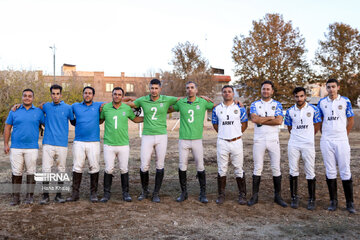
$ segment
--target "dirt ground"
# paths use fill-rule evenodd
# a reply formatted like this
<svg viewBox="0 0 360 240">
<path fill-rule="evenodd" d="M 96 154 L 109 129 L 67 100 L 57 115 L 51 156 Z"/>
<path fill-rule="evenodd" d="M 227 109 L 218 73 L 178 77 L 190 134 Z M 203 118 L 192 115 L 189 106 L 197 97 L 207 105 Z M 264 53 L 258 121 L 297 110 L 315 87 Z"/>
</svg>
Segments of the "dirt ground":
<svg viewBox="0 0 360 240">
<path fill-rule="evenodd" d="M 89 202 L 89 175 L 84 173 L 81 188 L 81 200 L 73 203 L 58 204 L 52 203 L 42 207 L 38 203 L 41 197 L 39 193 L 35 195 L 36 204 L 29 206 L 23 204 L 15 207 L 9 206 L 10 194 L 0 194 L 0 238 L 5 239 L 143 239 L 290 239 L 359 239 L 360 229 L 360 214 L 349 215 L 345 208 L 345 202 L 341 182 L 338 180 L 339 209 L 334 212 L 327 212 L 328 194 L 321 155 L 319 148 L 319 135 L 316 139 L 317 207 L 315 211 L 306 211 L 307 197 L 307 185 L 302 165 L 299 183 L 299 192 L 301 204 L 299 209 L 283 208 L 273 203 L 273 186 L 269 160 L 266 155 L 260 191 L 259 203 L 252 207 L 237 205 L 237 191 L 232 166 L 229 171 L 226 192 L 226 202 L 219 207 L 215 202 L 217 196 L 216 133 L 207 124 L 204 133 L 205 160 L 208 184 L 207 188 L 209 203 L 204 205 L 198 202 L 199 187 L 194 162 L 191 158 L 188 173 L 188 182 L 189 200 L 179 204 L 175 200 L 180 191 L 177 174 L 178 154 L 178 131 L 170 132 L 165 168 L 165 177 L 160 195 L 162 203 L 156 204 L 149 200 L 137 201 L 137 197 L 141 189 L 138 171 L 140 163 L 140 139 L 136 130 L 131 130 L 130 183 L 130 191 L 133 201 L 129 203 L 121 201 L 121 193 L 119 171 L 115 173 L 111 200 L 106 204 Z M 355 206 L 359 206 L 360 144 L 360 132 L 354 132 L 349 136 L 352 149 L 352 159 L 351 164 L 354 183 L 354 194 Z M 250 128 L 243 136 L 245 156 L 244 168 L 246 172 L 247 181 L 248 199 L 251 195 L 251 177 L 253 168 L 252 149 L 253 132 Z M 288 133 L 283 129 L 280 134 L 282 159 L 283 188 L 282 195 L 285 201 L 290 203 L 288 176 L 287 149 Z M 1 152 L 0 157 L 0 184 L 11 183 L 10 159 Z M 102 197 L 103 166 L 103 158 L 101 158 L 101 167 L 98 197 Z M 154 162 L 152 163 L 150 182 L 152 189 L 154 181 Z M 68 161 L 68 172 L 71 172 L 71 148 L 69 148 Z M 38 161 L 38 172 L 41 170 L 41 154 Z M 72 132 L 68 141 L 71 147 L 73 136 Z"/>
</svg>

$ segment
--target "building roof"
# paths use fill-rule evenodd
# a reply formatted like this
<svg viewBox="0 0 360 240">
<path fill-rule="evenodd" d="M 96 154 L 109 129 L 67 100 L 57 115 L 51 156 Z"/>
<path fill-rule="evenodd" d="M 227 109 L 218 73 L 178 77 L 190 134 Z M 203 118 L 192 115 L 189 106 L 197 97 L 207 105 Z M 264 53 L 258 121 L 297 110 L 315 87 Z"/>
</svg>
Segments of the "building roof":
<svg viewBox="0 0 360 240">
<path fill-rule="evenodd" d="M 218 82 L 225 82 L 227 83 L 231 81 L 231 77 L 227 75 L 213 75 L 213 78 Z"/>
</svg>

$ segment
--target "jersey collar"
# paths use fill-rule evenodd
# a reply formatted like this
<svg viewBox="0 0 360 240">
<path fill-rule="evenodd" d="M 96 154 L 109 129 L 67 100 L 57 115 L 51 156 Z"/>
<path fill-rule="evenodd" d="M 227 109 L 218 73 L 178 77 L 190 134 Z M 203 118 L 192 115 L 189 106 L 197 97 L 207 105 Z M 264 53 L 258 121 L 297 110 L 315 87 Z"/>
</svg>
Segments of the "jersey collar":
<svg viewBox="0 0 360 240">
<path fill-rule="evenodd" d="M 306 102 L 305 101 L 305 106 L 303 108 L 299 109 L 295 103 L 294 107 L 295 105 L 294 109 L 297 111 L 301 111 L 302 109 L 306 109 L 308 107 L 308 103 Z"/>
<path fill-rule="evenodd" d="M 63 105 L 64 103 L 63 99 L 62 102 L 61 100 L 59 104 L 54 104 L 54 102 L 51 102 L 51 103 L 53 106 L 58 105 Z"/>
<path fill-rule="evenodd" d="M 260 100 L 263 105 L 264 104 L 268 103 L 272 103 L 273 99 L 271 97 L 270 101 L 266 101 L 268 102 L 262 100 L 261 98 Z"/>
<path fill-rule="evenodd" d="M 339 93 L 336 99 L 334 99 L 334 101 L 337 100 L 337 101 L 340 100 L 341 97 Z M 326 98 L 328 102 L 331 102 L 332 101 L 328 95 L 327 98 Z"/>
<path fill-rule="evenodd" d="M 29 109 L 34 109 L 35 107 L 33 104 L 32 105 Z M 23 105 L 22 103 L 20 107 L 21 108 L 27 109 L 23 106 Z"/>
<path fill-rule="evenodd" d="M 182 101 L 186 103 L 190 103 L 188 101 L 188 97 L 187 97 L 182 100 Z M 199 102 L 199 97 L 196 97 L 194 101 L 194 102 L 191 103 L 195 103 Z"/>
<path fill-rule="evenodd" d="M 151 99 L 151 95 L 149 95 L 151 94 L 147 95 L 147 100 L 152 102 L 156 102 L 163 99 L 163 95 L 160 95 L 158 100 L 154 101 Z"/>
</svg>

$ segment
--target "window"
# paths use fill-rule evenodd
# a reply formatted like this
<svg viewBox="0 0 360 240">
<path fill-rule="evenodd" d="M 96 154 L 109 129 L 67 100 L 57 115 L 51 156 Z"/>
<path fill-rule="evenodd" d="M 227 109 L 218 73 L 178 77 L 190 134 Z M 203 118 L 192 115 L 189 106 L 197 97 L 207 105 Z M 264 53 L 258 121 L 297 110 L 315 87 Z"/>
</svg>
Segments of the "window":
<svg viewBox="0 0 360 240">
<path fill-rule="evenodd" d="M 83 83 L 83 87 L 91 86 L 91 84 L 89 83 Z"/>
<path fill-rule="evenodd" d="M 134 85 L 129 83 L 127 83 L 126 86 L 126 92 L 133 92 L 134 90 Z"/>
<path fill-rule="evenodd" d="M 112 92 L 113 88 L 114 88 L 114 84 L 110 83 L 106 83 L 106 92 Z"/>
</svg>

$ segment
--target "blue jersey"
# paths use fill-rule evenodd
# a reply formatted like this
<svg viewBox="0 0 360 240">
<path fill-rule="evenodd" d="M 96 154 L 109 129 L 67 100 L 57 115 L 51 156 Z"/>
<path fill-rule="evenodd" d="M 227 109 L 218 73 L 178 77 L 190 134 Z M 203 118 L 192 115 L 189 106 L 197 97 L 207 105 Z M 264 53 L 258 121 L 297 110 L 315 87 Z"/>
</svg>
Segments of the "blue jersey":
<svg viewBox="0 0 360 240">
<path fill-rule="evenodd" d="M 39 147 L 38 143 L 39 135 L 39 130 L 40 124 L 44 124 L 44 115 L 41 109 L 37 108 L 32 105 L 28 110 L 22 105 L 15 112 L 11 110 L 7 118 L 6 123 L 13 126 L 13 130 L 11 136 L 11 148 L 30 149 L 38 149 Z"/>
<path fill-rule="evenodd" d="M 69 120 L 74 120 L 74 117 L 71 105 L 66 104 L 62 101 L 58 104 L 54 104 L 53 102 L 44 104 L 43 107 L 43 111 L 45 114 L 45 129 L 43 141 L 43 144 L 47 144 L 57 146 L 67 147 L 68 143 Z"/>
<path fill-rule="evenodd" d="M 100 141 L 100 129 L 99 125 L 100 113 L 100 108 L 103 102 L 94 102 L 88 106 L 83 102 L 79 103 L 75 103 L 71 106 L 76 119 L 75 133 L 75 137 L 74 141 L 80 141 L 91 142 Z"/>
</svg>

